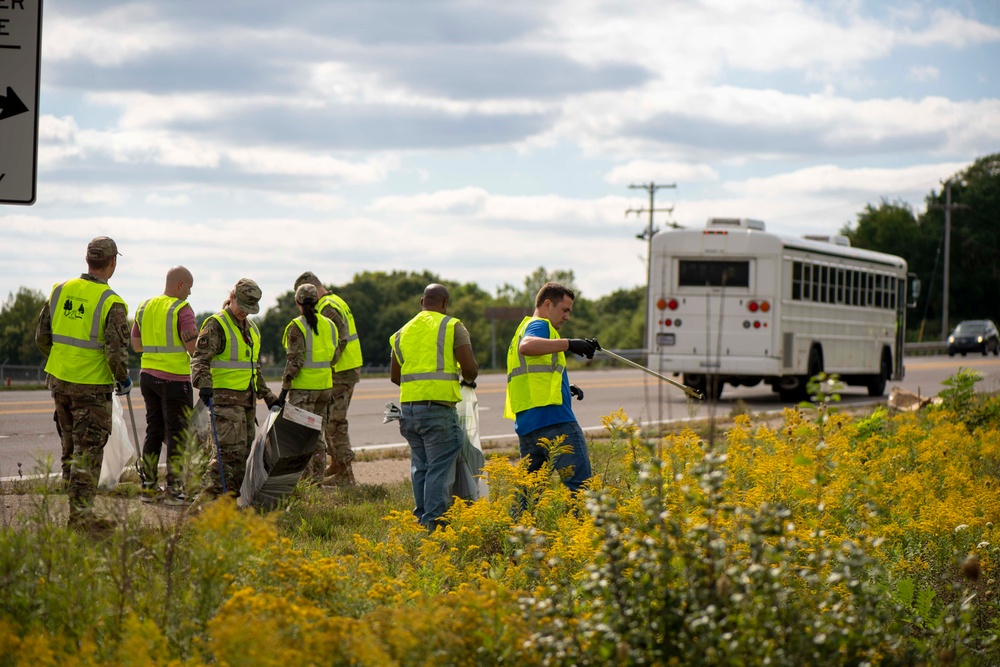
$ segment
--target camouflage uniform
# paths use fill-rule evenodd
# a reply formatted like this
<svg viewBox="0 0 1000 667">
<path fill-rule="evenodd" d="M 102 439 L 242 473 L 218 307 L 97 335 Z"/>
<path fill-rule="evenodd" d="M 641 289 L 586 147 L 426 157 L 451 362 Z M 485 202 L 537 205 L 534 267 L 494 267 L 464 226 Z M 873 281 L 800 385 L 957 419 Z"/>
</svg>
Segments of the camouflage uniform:
<svg viewBox="0 0 1000 667">
<path fill-rule="evenodd" d="M 292 326 L 288 331 L 286 367 L 282 377 L 282 390 L 289 390 L 285 401 L 289 404 L 323 417 L 324 431 L 326 426 L 328 409 L 333 397 L 333 389 L 311 390 L 291 389 L 291 383 L 301 370 L 305 362 L 305 338 L 298 326 Z M 322 482 L 325 473 L 327 451 L 322 443 L 317 449 L 305 473 L 306 477 Z"/>
<path fill-rule="evenodd" d="M 49 374 L 46 383 L 51 392 L 55 405 L 54 419 L 61 442 L 61 460 L 62 476 L 67 485 L 70 525 L 95 525 L 99 522 L 94 513 L 93 508 L 104 450 L 112 428 L 112 399 L 115 384 L 100 385 L 79 384 L 62 380 Z M 117 382 L 123 382 L 128 376 L 128 355 L 129 329 L 126 306 L 115 302 L 110 308 L 104 324 L 105 345 L 103 349 L 111 374 Z M 51 313 L 47 300 L 39 313 L 35 335 L 36 345 L 45 357 L 49 357 L 53 346 Z M 88 259 L 101 258 L 100 251 L 117 253 L 117 248 L 109 238 L 99 237 L 88 246 Z M 107 285 L 107 280 L 88 273 L 81 275 L 81 279 Z M 103 246 L 98 242 L 105 239 Z"/>
<path fill-rule="evenodd" d="M 268 406 L 278 399 L 255 371 L 256 384 L 244 390 L 215 389 L 212 396 L 213 410 L 225 483 L 225 491 L 238 495 L 245 476 L 246 464 L 255 435 L 255 422 L 256 400 L 261 397 Z M 196 388 L 212 387 L 211 361 L 226 348 L 226 332 L 216 319 L 208 317 L 202 326 L 196 342 L 196 348 L 191 360 L 192 385 Z M 216 465 L 211 467 L 209 491 L 222 496 L 223 488 Z M 244 320 L 243 335 L 248 339 L 249 323 Z M 214 443 L 209 443 L 210 447 L 214 448 Z"/>
<path fill-rule="evenodd" d="M 326 474 L 330 476 L 333 483 L 350 485 L 355 483 L 352 467 L 355 454 L 350 445 L 347 415 L 355 386 L 361 380 L 360 368 L 333 372 L 333 381 L 332 398 L 327 411 L 325 423 L 325 434 L 329 464 Z M 334 363 L 338 361 L 347 343 L 349 332 L 347 324 L 338 311 L 331 306 L 326 306 L 320 313 L 333 321 L 337 328 L 339 341 Z"/>
</svg>

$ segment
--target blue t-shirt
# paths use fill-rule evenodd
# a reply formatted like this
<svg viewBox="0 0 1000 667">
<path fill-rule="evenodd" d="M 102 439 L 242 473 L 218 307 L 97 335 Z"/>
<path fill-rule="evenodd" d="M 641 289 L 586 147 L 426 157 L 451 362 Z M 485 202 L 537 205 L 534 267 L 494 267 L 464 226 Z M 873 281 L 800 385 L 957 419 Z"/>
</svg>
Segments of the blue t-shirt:
<svg viewBox="0 0 1000 667">
<path fill-rule="evenodd" d="M 516 414 L 515 423 L 515 431 L 518 435 L 522 436 L 544 427 L 560 423 L 575 421 L 575 417 L 572 411 L 568 375 L 565 369 L 562 374 L 562 403 L 558 405 L 552 405 L 530 408 Z M 526 328 L 524 336 L 531 336 L 549 339 L 549 323 L 544 320 L 533 320 Z"/>
</svg>

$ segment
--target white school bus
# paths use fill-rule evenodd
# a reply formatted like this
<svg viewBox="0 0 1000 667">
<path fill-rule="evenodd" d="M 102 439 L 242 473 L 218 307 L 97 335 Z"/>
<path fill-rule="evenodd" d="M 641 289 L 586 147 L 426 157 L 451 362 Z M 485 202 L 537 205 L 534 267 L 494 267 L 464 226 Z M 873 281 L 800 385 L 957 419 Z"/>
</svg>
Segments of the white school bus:
<svg viewBox="0 0 1000 667">
<path fill-rule="evenodd" d="M 907 264 L 901 257 L 850 247 L 846 237 L 796 238 L 767 233 L 763 222 L 748 219 L 712 218 L 704 228 L 669 231 L 654 236 L 651 251 L 647 348 L 650 362 L 664 372 L 683 374 L 684 383 L 705 393 L 709 399 L 718 399 L 725 384 L 750 387 L 765 382 L 785 400 L 805 399 L 807 379 L 822 371 L 838 374 L 845 384 L 865 386 L 871 396 L 883 396 L 887 380 L 902 380 L 904 373 L 902 350 L 905 330 Z"/>
</svg>

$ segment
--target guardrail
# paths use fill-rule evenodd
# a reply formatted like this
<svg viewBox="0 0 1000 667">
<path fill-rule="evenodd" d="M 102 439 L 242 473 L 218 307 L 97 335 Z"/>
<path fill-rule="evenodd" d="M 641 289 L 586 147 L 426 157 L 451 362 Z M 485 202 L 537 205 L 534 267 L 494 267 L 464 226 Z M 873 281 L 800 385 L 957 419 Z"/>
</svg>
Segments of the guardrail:
<svg viewBox="0 0 1000 667">
<path fill-rule="evenodd" d="M 45 384 L 44 363 L 37 366 L 23 365 L 0 364 L 0 385 L 10 386 L 16 384 Z M 925 356 L 945 353 L 948 345 L 944 340 L 918 343 L 909 342 L 904 345 L 904 356 Z M 646 351 L 641 349 L 610 350 L 618 355 L 635 362 L 646 365 Z M 385 375 L 389 374 L 389 366 L 366 366 L 362 368 L 362 376 Z M 280 378 L 285 366 L 274 365 L 260 368 L 265 378 Z M 606 356 L 597 355 L 595 358 L 612 365 L 619 364 Z M 138 383 L 139 369 L 131 369 L 132 382 Z"/>
<path fill-rule="evenodd" d="M 906 342 L 904 345 L 904 356 L 925 356 L 946 353 L 947 347 L 947 341 L 932 341 L 930 342 Z"/>
</svg>

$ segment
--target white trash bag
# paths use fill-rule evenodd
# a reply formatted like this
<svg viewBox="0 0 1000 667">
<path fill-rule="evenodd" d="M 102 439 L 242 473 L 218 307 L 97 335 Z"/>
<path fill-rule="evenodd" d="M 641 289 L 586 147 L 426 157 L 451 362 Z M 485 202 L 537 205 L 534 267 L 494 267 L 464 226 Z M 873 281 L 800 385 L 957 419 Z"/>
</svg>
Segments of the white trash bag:
<svg viewBox="0 0 1000 667">
<path fill-rule="evenodd" d="M 131 442 L 128 429 L 119 397 L 115 395 L 112 400 L 112 430 L 103 452 L 103 460 L 99 480 L 99 489 L 113 490 L 118 483 L 123 472 L 129 467 L 135 467 L 139 460 L 138 447 Z"/>
<path fill-rule="evenodd" d="M 489 493 L 488 484 L 482 469 L 485 463 L 485 459 L 480 442 L 479 427 L 478 400 L 472 387 L 461 385 L 461 400 L 456 406 L 459 422 L 463 432 L 463 441 L 461 450 L 456 463 L 455 480 L 451 495 L 467 500 L 475 501 L 481 498 L 488 498 Z"/>
</svg>

